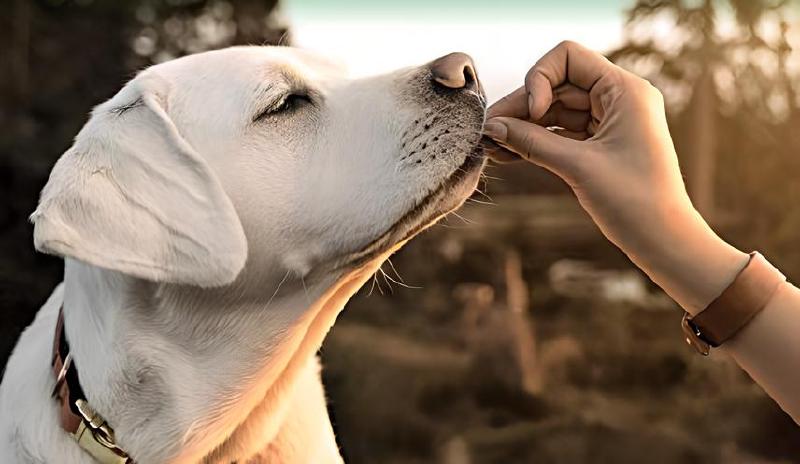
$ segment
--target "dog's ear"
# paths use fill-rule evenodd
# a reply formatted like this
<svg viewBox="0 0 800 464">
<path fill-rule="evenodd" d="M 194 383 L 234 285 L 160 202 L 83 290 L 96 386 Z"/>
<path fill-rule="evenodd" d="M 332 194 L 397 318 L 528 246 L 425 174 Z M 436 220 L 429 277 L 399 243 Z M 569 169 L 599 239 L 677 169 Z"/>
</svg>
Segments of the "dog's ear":
<svg viewBox="0 0 800 464">
<path fill-rule="evenodd" d="M 168 85 L 154 76 L 146 78 L 139 77 L 108 102 L 97 107 L 69 150 L 58 160 L 42 193 L 38 207 L 31 217 L 34 224 L 34 244 L 39 251 L 73 258 L 101 267 L 149 280 L 196 285 L 206 287 L 223 285 L 232 282 L 244 266 L 247 254 L 247 245 L 242 226 L 229 198 L 206 162 L 181 135 L 166 110 Z"/>
</svg>

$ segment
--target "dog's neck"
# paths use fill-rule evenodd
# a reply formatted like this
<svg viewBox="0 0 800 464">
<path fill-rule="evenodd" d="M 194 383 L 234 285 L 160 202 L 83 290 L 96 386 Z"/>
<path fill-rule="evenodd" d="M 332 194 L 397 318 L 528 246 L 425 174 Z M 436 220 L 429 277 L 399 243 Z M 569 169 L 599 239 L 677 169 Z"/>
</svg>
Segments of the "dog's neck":
<svg viewBox="0 0 800 464">
<path fill-rule="evenodd" d="M 241 450 L 242 443 L 235 443 L 237 427 L 247 420 L 250 413 L 269 401 L 269 417 L 261 425 L 262 440 L 275 435 L 286 412 L 280 408 L 289 402 L 280 397 L 289 394 L 300 371 L 308 365 L 344 304 L 383 261 L 383 256 L 366 267 L 343 276 L 329 276 L 329 281 L 299 282 L 284 275 L 282 279 L 267 283 L 260 293 L 242 286 L 202 290 L 180 286 L 149 283 L 68 259 L 66 263 L 64 303 L 66 332 L 84 391 L 93 407 L 114 427 L 120 445 L 143 462 L 214 462 L 231 457 L 228 450 Z"/>
</svg>

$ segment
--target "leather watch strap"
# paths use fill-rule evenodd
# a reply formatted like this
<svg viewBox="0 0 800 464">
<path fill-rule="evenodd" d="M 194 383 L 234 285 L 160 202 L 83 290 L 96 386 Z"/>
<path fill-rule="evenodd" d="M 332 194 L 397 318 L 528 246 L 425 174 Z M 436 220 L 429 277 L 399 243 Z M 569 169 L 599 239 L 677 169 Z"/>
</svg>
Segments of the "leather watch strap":
<svg viewBox="0 0 800 464">
<path fill-rule="evenodd" d="M 687 337 L 686 341 L 701 353 L 707 355 L 711 347 L 719 346 L 731 338 L 745 326 L 764 308 L 786 278 L 783 274 L 774 267 L 758 252 L 752 252 L 747 264 L 728 287 L 706 308 L 694 316 L 684 315 L 682 326 Z"/>
</svg>

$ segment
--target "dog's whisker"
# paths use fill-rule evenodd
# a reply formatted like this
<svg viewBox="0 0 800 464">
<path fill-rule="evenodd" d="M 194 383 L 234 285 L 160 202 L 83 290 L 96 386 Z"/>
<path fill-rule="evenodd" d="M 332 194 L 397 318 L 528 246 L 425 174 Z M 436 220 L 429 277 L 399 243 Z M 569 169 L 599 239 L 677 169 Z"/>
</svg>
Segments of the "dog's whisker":
<svg viewBox="0 0 800 464">
<path fill-rule="evenodd" d="M 451 219 L 451 215 L 449 214 L 442 218 L 442 221 L 438 222 L 435 226 L 440 226 L 447 229 L 462 230 L 472 226 L 463 224 L 463 217 L 461 223 L 453 225 L 455 224 L 450 223 Z"/>
<path fill-rule="evenodd" d="M 303 276 L 301 276 L 301 282 L 305 293 L 306 299 L 307 304 L 311 305 L 311 299 Z"/>
<path fill-rule="evenodd" d="M 462 216 L 455 211 L 453 211 L 449 214 L 451 214 L 463 221 L 465 224 L 470 225 L 474 225 L 478 224 L 475 221 Z"/>
<path fill-rule="evenodd" d="M 412 286 L 405 283 L 394 268 L 394 265 L 389 261 L 387 261 L 392 269 L 393 269 L 399 280 L 400 281 L 396 280 L 390 276 L 381 268 L 384 278 L 391 282 L 408 289 L 420 289 L 423 287 Z"/>
<path fill-rule="evenodd" d="M 373 293 L 375 288 L 375 284 L 376 274 L 373 274 L 372 279 L 370 290 L 367 295 L 367 297 L 370 297 Z"/>
<path fill-rule="evenodd" d="M 391 260 L 392 259 L 387 258 L 386 262 L 388 263 L 392 270 L 400 281 L 404 284 L 405 284 L 405 282 L 401 275 L 399 273 Z"/>
<path fill-rule="evenodd" d="M 495 204 L 493 198 L 486 193 L 482 189 L 478 188 L 476 188 L 475 191 L 477 193 L 488 200 L 490 202 L 493 204 Z M 484 182 L 485 184 L 485 179 Z"/>
<path fill-rule="evenodd" d="M 381 267 L 379 270 L 384 279 L 385 283 L 386 283 L 389 290 L 389 294 L 393 294 L 393 288 L 389 277 L 386 273 Z"/>
<path fill-rule="evenodd" d="M 278 293 L 281 287 L 285 282 L 288 278 L 291 272 L 291 270 L 287 270 L 286 274 L 284 276 L 269 299 L 266 304 L 265 309 L 269 308 L 270 305 Z"/>
<path fill-rule="evenodd" d="M 497 204 L 493 202 L 491 202 L 483 201 L 472 198 L 468 198 L 466 201 L 470 203 L 474 203 L 482 205 L 496 206 Z"/>
<path fill-rule="evenodd" d="M 440 222 L 435 225 L 435 227 L 441 227 L 446 229 L 457 230 L 463 230 L 467 228 L 467 226 L 461 225 L 454 225 L 446 224 L 442 222 Z"/>
</svg>

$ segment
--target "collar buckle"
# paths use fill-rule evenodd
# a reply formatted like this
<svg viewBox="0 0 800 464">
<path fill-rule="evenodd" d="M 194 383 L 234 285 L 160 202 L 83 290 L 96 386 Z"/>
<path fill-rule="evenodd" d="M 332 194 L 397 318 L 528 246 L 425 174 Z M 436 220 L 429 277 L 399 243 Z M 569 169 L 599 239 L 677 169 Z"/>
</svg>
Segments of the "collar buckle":
<svg viewBox="0 0 800 464">
<path fill-rule="evenodd" d="M 85 400 L 79 399 L 74 403 L 83 418 L 77 430 L 73 435 L 81 448 L 85 450 L 101 464 L 131 464 L 132 462 L 126 453 L 117 446 L 115 439 L 113 430 L 106 424 L 104 419 L 91 408 Z"/>
</svg>

